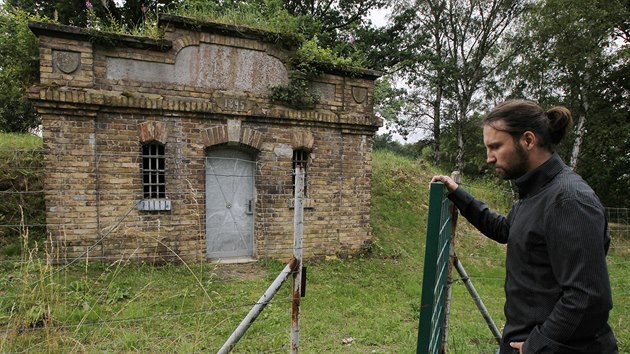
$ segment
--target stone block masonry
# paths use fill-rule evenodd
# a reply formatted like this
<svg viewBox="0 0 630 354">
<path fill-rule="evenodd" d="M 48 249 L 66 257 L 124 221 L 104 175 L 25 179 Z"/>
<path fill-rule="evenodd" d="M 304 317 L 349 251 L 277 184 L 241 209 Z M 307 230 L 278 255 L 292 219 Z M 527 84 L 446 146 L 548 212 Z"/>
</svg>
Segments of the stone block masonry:
<svg viewBox="0 0 630 354">
<path fill-rule="evenodd" d="M 307 165 L 307 198 L 304 216 L 304 257 L 320 257 L 353 255 L 371 244 L 370 208 L 372 138 L 381 123 L 373 114 L 374 81 L 380 74 L 368 70 L 338 71 L 319 76 L 311 86 L 322 94 L 322 101 L 310 110 L 295 110 L 269 99 L 270 86 L 288 84 L 288 63 L 296 48 L 269 41 L 264 33 L 208 23 L 192 26 L 189 19 L 163 15 L 159 20 L 167 35 L 161 40 L 113 35 L 95 40 L 96 34 L 72 27 L 39 23 L 29 24 L 40 42 L 40 82 L 28 91 L 42 117 L 46 159 L 46 210 L 50 253 L 59 263 L 80 257 L 111 261 L 126 258 L 158 263 L 230 258 L 253 259 L 268 258 L 287 259 L 293 252 L 293 169 L 296 163 Z"/>
</svg>

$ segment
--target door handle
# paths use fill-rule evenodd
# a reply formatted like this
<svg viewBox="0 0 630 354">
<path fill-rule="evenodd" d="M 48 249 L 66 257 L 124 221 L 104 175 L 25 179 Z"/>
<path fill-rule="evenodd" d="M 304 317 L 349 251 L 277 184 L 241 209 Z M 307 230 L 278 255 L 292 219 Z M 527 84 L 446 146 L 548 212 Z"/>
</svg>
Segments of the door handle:
<svg viewBox="0 0 630 354">
<path fill-rule="evenodd" d="M 249 198 L 247 206 L 246 214 L 249 215 L 253 214 L 253 200 Z"/>
</svg>

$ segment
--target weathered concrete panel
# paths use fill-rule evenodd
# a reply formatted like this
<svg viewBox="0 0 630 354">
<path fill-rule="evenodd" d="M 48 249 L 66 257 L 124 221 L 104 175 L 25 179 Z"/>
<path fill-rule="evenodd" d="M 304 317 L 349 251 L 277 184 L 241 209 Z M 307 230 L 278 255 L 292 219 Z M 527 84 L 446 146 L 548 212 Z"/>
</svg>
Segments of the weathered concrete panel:
<svg viewBox="0 0 630 354">
<path fill-rule="evenodd" d="M 335 100 L 336 88 L 335 84 L 330 83 L 318 82 L 312 82 L 311 84 L 311 88 L 320 94 L 323 99 L 328 100 Z"/>
<path fill-rule="evenodd" d="M 113 80 L 127 80 L 151 82 L 161 82 L 212 89 L 241 91 L 259 93 L 266 93 L 271 86 L 288 84 L 288 73 L 286 68 L 280 60 L 263 52 L 249 49 L 202 43 L 197 46 L 189 46 L 182 49 L 178 54 L 174 64 L 157 63 L 123 58 L 107 58 L 107 78 Z"/>
</svg>

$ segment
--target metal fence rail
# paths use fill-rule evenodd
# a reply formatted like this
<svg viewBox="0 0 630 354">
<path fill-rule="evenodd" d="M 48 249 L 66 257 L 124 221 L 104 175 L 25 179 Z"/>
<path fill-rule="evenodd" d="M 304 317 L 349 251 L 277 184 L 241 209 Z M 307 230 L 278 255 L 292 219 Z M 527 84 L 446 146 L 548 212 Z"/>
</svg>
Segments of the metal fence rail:
<svg viewBox="0 0 630 354">
<path fill-rule="evenodd" d="M 609 224 L 609 229 L 613 236 L 614 237 L 621 237 L 630 238 L 630 208 L 619 208 L 607 207 L 606 210 L 608 218 Z"/>
</svg>

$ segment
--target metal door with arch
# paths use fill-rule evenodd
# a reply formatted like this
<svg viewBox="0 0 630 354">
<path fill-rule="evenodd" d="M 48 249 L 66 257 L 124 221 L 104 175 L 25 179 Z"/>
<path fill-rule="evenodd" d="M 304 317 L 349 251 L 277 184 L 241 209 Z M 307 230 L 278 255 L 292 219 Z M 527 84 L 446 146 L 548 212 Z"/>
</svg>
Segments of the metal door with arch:
<svg viewBox="0 0 630 354">
<path fill-rule="evenodd" d="M 205 172 L 206 182 L 206 235 L 207 257 L 212 259 L 238 257 L 252 257 L 254 252 L 253 241 L 254 181 L 255 164 L 253 156 L 241 150 L 225 148 L 210 149 L 206 156 Z"/>
</svg>

